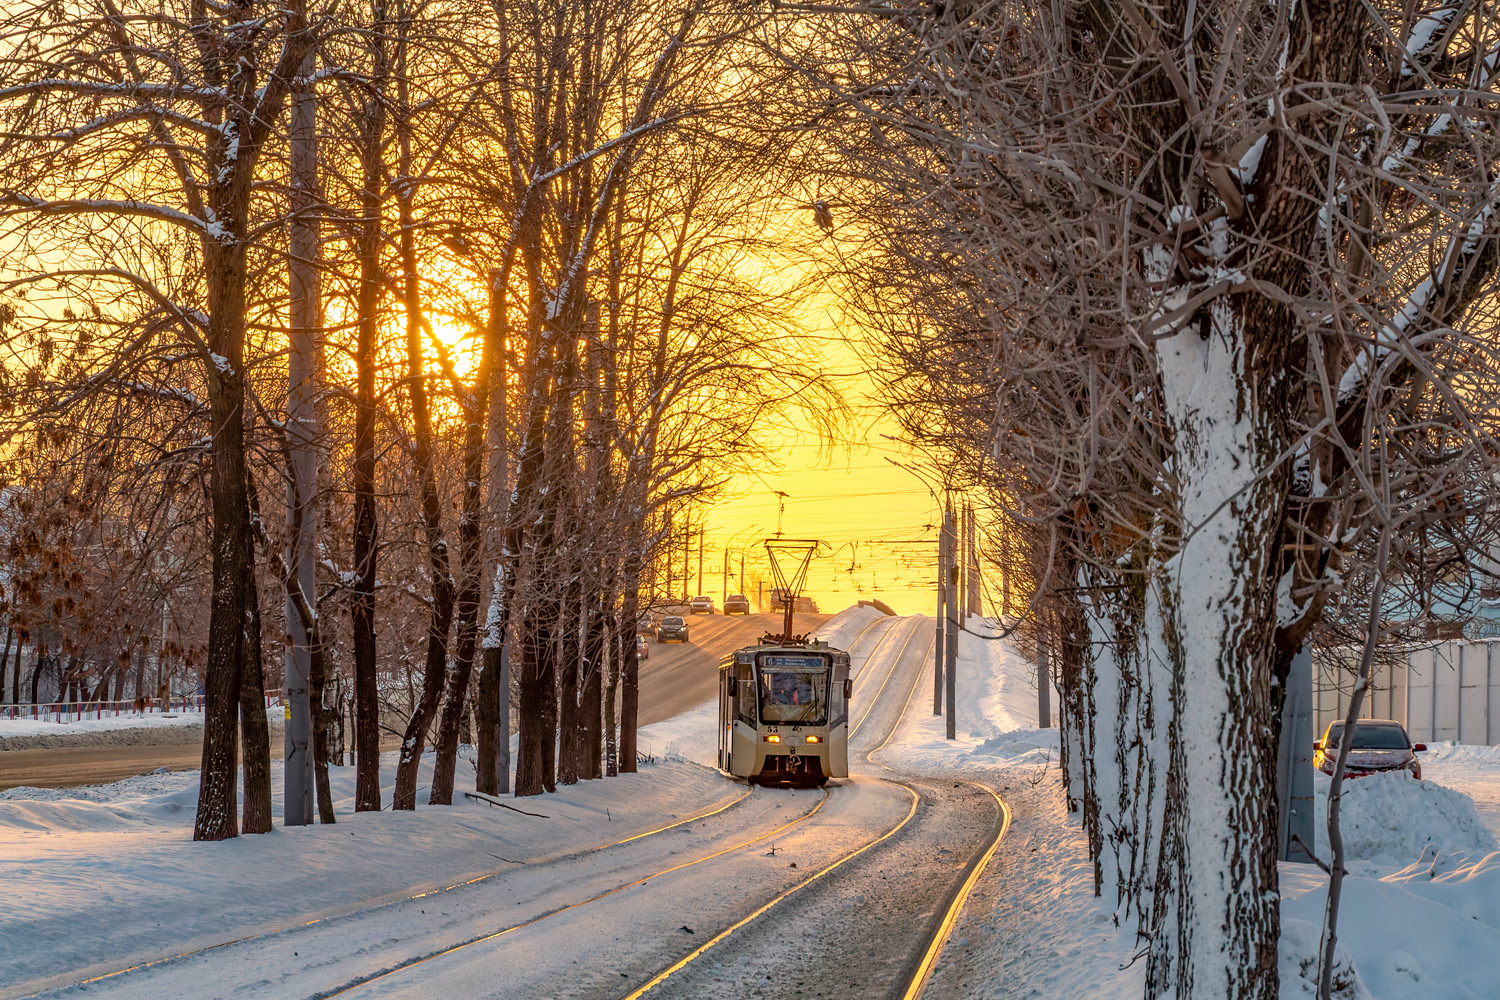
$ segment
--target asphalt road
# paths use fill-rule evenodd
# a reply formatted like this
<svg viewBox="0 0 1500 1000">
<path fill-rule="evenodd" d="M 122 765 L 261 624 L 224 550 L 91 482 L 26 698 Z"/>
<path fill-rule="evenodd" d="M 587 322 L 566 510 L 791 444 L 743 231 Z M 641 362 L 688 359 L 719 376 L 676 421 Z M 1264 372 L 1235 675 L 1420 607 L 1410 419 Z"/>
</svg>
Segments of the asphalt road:
<svg viewBox="0 0 1500 1000">
<path fill-rule="evenodd" d="M 715 696 L 718 662 L 728 651 L 754 643 L 765 632 L 782 628 L 780 613 L 725 616 L 721 614 L 689 616 L 689 644 L 648 642 L 649 656 L 641 665 L 640 724 L 647 725 L 670 718 Z M 197 736 L 189 740 L 155 744 L 113 745 L 0 751 L 0 790 L 14 786 L 65 787 L 109 782 L 165 767 L 173 771 L 199 767 L 202 747 Z M 798 614 L 793 625 L 798 632 L 807 631 L 830 616 Z M 281 759 L 281 739 L 272 739 L 272 758 Z"/>
<path fill-rule="evenodd" d="M 722 614 L 687 616 L 690 642 L 685 644 L 648 642 L 649 656 L 641 665 L 639 724 L 649 725 L 672 717 L 716 696 L 717 668 L 723 656 L 737 648 L 752 644 L 768 631 L 780 631 L 784 621 L 780 613 L 726 616 Z M 831 616 L 799 614 L 794 619 L 794 630 L 800 633 L 810 630 Z"/>
<path fill-rule="evenodd" d="M 0 790 L 21 785 L 54 788 L 110 782 L 165 767 L 171 770 L 199 768 L 201 761 L 201 740 L 196 738 L 191 741 L 144 745 L 115 745 L 0 751 Z M 271 752 L 273 758 L 280 759 L 283 751 L 281 739 L 272 739 Z"/>
</svg>

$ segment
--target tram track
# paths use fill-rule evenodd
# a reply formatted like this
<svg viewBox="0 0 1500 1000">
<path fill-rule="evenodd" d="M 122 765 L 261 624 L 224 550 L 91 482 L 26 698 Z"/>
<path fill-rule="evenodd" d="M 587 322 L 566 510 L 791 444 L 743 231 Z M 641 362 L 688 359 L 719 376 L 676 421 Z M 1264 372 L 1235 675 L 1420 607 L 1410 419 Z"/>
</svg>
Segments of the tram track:
<svg viewBox="0 0 1500 1000">
<path fill-rule="evenodd" d="M 882 769 L 842 781 L 794 816 L 778 816 L 768 829 L 757 810 L 798 805 L 797 793 L 752 790 L 674 823 L 605 844 L 529 860 L 517 889 L 494 873 L 439 889 L 146 962 L 72 985 L 90 990 L 135 979 L 126 973 L 180 969 L 166 978 L 190 981 L 198 960 L 227 949 L 249 949 L 242 962 L 276 970 L 277 982 L 262 978 L 242 993 L 225 983 L 216 995 L 330 998 L 387 996 L 620 997 L 619 976 L 636 984 L 625 1000 L 672 991 L 727 948 L 744 955 L 739 939 L 767 934 L 769 914 L 780 913 L 774 926 L 798 926 L 848 888 L 819 893 L 816 887 L 876 878 L 929 827 L 968 804 L 935 783 L 901 774 L 873 757 L 893 741 L 923 676 L 921 656 L 913 664 L 911 651 L 928 620 L 905 623 L 887 618 L 870 622 L 847 645 L 866 646 L 854 675 L 865 708 L 850 730 L 850 741 L 889 719 L 882 741 L 860 754 L 867 770 Z M 919 943 L 903 942 L 902 992 L 843 991 L 837 996 L 917 999 L 970 892 L 1004 835 L 1010 815 L 993 791 L 982 790 L 999 808 L 999 829 L 973 852 L 959 875 L 948 861 L 924 863 L 956 885 L 933 912 Z M 551 967 L 532 971 L 530 981 L 512 981 L 511 971 L 537 949 L 620 926 L 631 927 L 637 944 L 593 943 L 573 962 L 588 972 L 580 979 Z M 701 944 L 675 956 L 669 917 L 684 900 L 700 904 L 715 885 L 723 890 L 712 913 L 736 916 Z M 693 831 L 694 843 L 660 849 L 676 854 L 668 865 L 629 848 L 706 820 L 714 829 Z M 150 972 L 128 995 L 206 995 L 159 988 Z M 300 941 L 303 955 L 325 955 L 277 967 L 274 956 L 295 956 Z M 350 953 L 332 954 L 343 937 L 368 943 Z M 469 912 L 464 900 L 476 891 L 490 902 Z M 890 715 L 907 670 L 913 675 L 906 696 Z M 529 906 L 498 921 L 502 906 Z M 781 851 L 800 865 L 768 861 Z M 507 891 L 527 897 L 519 900 L 494 894 Z M 549 887 L 545 868 L 558 873 Z"/>
<path fill-rule="evenodd" d="M 135 974 L 191 962 L 234 947 L 261 946 L 274 940 L 344 924 L 353 924 L 421 901 L 440 902 L 445 895 L 478 887 L 508 872 L 503 869 L 419 893 L 265 931 L 243 935 L 201 947 L 115 969 L 69 984 L 61 984 L 24 996 L 28 998 L 57 995 L 77 990 L 93 990 Z M 768 831 L 684 863 L 653 869 L 647 874 L 629 879 L 608 889 L 550 909 L 535 916 L 395 963 L 331 988 L 309 994 L 313 999 L 354 994 L 363 984 L 375 982 L 411 966 L 418 965 L 531 926 L 663 876 L 728 855 L 788 831 L 816 816 L 829 798 L 826 790 L 817 803 L 803 814 Z M 563 863 L 625 846 L 730 812 L 752 797 L 755 790 L 747 787 L 740 795 L 678 821 L 611 842 L 529 859 L 524 863 L 533 867 Z M 896 623 L 887 617 L 871 621 L 848 643 L 852 647 L 865 640 L 877 626 L 888 626 L 876 638 L 861 667 L 875 654 L 889 637 Z"/>
<path fill-rule="evenodd" d="M 683 972 L 719 946 L 807 888 L 893 838 L 909 825 L 925 801 L 938 795 L 936 788 L 923 790 L 921 785 L 936 784 L 908 778 L 872 757 L 887 746 L 899 730 L 923 676 L 923 657 L 911 668 L 912 679 L 905 698 L 880 743 L 862 753 L 865 763 L 882 769 L 892 776 L 876 779 L 900 786 L 912 797 L 908 813 L 900 822 L 791 888 L 781 892 L 651 978 L 620 1000 L 640 1000 Z M 1010 827 L 1010 811 L 994 791 L 969 781 L 952 782 L 953 788 L 967 786 L 994 801 L 997 818 L 966 862 L 964 874 L 934 913 L 903 976 L 896 980 L 897 988 L 887 988 L 874 995 L 909 1000 L 919 1000 L 966 901 Z M 889 666 L 875 694 L 850 733 L 851 744 L 879 704 L 882 696 L 899 670 L 915 638 L 922 630 L 922 619 L 917 619 Z M 836 996 L 859 996 L 842 977 L 835 977 Z M 799 981 L 795 990 L 799 996 L 814 996 L 806 981 Z M 872 650 L 860 668 L 863 675 L 876 650 Z M 725 983 L 715 980 L 714 989 L 723 996 Z M 733 966 L 735 960 L 721 956 L 719 964 Z M 930 640 L 923 648 L 924 653 L 932 648 Z M 742 987 L 743 978 L 731 981 Z"/>
<path fill-rule="evenodd" d="M 658 870 L 577 902 L 562 906 L 533 918 L 453 945 L 348 983 L 336 989 L 313 994 L 308 1000 L 326 1000 L 330 998 L 355 995 L 363 988 L 403 971 L 456 953 L 463 949 L 482 944 L 607 898 L 627 889 L 695 865 L 708 862 L 771 838 L 813 818 L 826 805 L 830 792 L 826 790 L 813 808 L 795 820 L 758 836 L 692 861 Z M 746 918 L 745 922 L 868 850 L 900 830 L 916 813 L 917 797 L 913 792 L 911 806 L 901 821 L 883 835 L 844 856 L 780 895 Z M 848 643 L 852 650 L 878 625 L 886 625 L 862 660 L 855 679 L 863 679 L 865 668 L 877 652 L 896 630 L 896 622 L 883 618 L 870 622 Z M 882 692 L 916 630 L 912 629 L 881 685 Z M 851 733 L 851 738 L 869 714 L 868 709 Z M 721 938 L 716 937 L 699 950 L 704 952 Z M 617 846 L 651 834 L 647 833 L 611 846 Z M 690 821 L 684 821 L 654 833 L 681 826 Z M 749 791 L 731 804 L 737 804 L 749 795 Z"/>
</svg>

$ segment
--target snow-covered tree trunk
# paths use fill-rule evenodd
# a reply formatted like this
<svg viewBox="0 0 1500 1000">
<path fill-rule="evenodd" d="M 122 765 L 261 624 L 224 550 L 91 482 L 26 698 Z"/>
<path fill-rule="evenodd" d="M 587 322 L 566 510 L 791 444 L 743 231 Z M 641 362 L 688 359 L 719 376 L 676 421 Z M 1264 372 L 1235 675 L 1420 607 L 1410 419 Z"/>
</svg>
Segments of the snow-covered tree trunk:
<svg viewBox="0 0 1500 1000">
<path fill-rule="evenodd" d="M 1154 939 L 1148 969 L 1148 996 L 1272 1000 L 1277 995 L 1276 952 L 1279 929 L 1276 871 L 1274 768 L 1279 713 L 1270 686 L 1276 599 L 1270 580 L 1287 478 L 1280 460 L 1288 442 L 1284 372 L 1253 356 L 1245 322 L 1223 298 L 1210 305 L 1207 326 L 1191 325 L 1157 344 L 1166 416 L 1171 424 L 1181 542 L 1161 567 L 1165 585 L 1160 611 L 1160 651 L 1171 665 L 1166 808 L 1153 916 Z"/>
</svg>

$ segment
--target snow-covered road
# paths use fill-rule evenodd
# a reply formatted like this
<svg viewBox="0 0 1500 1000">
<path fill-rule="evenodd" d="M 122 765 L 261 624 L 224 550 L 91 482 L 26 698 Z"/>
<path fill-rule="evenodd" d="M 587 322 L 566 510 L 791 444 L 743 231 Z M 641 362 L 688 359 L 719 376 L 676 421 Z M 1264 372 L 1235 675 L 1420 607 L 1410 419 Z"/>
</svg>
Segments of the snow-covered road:
<svg viewBox="0 0 1500 1000">
<path fill-rule="evenodd" d="M 965 871 L 995 838 L 1001 818 L 994 799 L 978 787 L 946 781 L 896 780 L 884 765 L 859 762 L 889 740 L 930 662 L 931 618 L 894 619 L 850 613 L 824 634 L 855 654 L 853 777 L 831 783 L 827 792 L 749 789 L 689 761 L 712 760 L 714 733 L 709 706 L 674 720 L 652 736 L 676 757 L 635 776 L 588 783 L 521 804 L 546 820 L 478 806 L 345 818 L 335 827 L 284 831 L 227 845 L 185 845 L 175 815 L 189 804 L 192 788 L 135 805 L 32 800 L 5 802 L 10 830 L 37 828 L 26 879 L 54 887 L 22 907 L 11 961 L 0 965 L 0 993 L 132 997 L 623 997 L 652 985 L 651 996 L 885 996 L 903 988 Z M 421 886 L 424 859 L 452 879 L 421 896 L 391 888 Z M 61 838 L 44 836 L 69 819 L 89 828 Z M 432 846 L 416 852 L 391 827 Z M 664 814 L 678 824 L 658 831 Z"/>
</svg>

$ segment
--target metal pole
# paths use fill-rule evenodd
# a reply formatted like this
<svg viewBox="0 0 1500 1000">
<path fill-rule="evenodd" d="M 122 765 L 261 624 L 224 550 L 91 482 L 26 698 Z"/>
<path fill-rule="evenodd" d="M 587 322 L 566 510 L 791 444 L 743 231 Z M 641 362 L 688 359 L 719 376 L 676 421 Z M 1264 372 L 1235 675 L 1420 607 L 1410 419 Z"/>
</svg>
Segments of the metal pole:
<svg viewBox="0 0 1500 1000">
<path fill-rule="evenodd" d="M 698 559 L 697 582 L 696 594 L 702 594 L 704 589 L 703 584 L 704 544 L 705 529 L 700 528 L 699 536 Z"/>
<path fill-rule="evenodd" d="M 1312 662 L 1309 648 L 1305 646 L 1293 657 L 1283 698 L 1281 736 L 1278 751 L 1277 785 L 1279 802 L 1280 859 L 1310 864 L 1313 860 L 1297 839 L 1310 846 L 1313 842 L 1314 830 L 1312 744 L 1315 738 L 1312 705 Z"/>
<path fill-rule="evenodd" d="M 290 126 L 289 167 L 293 216 L 289 231 L 289 385 L 287 435 L 292 468 L 287 500 L 287 520 L 298 525 L 296 548 L 285 553 L 308 604 L 316 608 L 314 495 L 316 479 L 316 418 L 315 401 L 317 366 L 315 335 L 319 324 L 318 227 L 311 210 L 317 204 L 316 177 L 317 161 L 315 99 L 310 83 L 315 71 L 315 54 L 309 51 L 303 61 L 295 89 Z M 294 601 L 287 596 L 285 617 L 289 640 L 285 652 L 284 687 L 284 824 L 290 826 L 311 824 L 313 816 L 313 793 L 309 691 L 310 655 L 307 636 Z"/>
<path fill-rule="evenodd" d="M 720 610 L 723 611 L 725 603 L 727 603 L 727 583 L 729 572 L 729 566 L 730 558 L 728 549 L 726 546 L 723 556 L 722 592 Z"/>
<path fill-rule="evenodd" d="M 933 715 L 940 715 L 942 711 L 946 624 L 946 583 L 947 541 L 946 522 L 939 530 L 937 573 L 937 611 L 935 619 L 936 634 L 934 647 L 933 702 Z"/>
<path fill-rule="evenodd" d="M 955 560 L 949 559 L 948 576 L 947 637 L 945 647 L 946 666 L 945 679 L 946 739 L 956 739 L 956 659 L 959 626 L 958 581 L 959 570 Z M 951 506 L 945 519 L 949 538 L 949 553 L 955 553 L 958 541 Z"/>
<path fill-rule="evenodd" d="M 739 593 L 745 594 L 745 559 L 743 550 L 740 555 L 739 582 Z"/>
<path fill-rule="evenodd" d="M 1039 629 L 1037 667 L 1038 691 L 1038 728 L 1051 728 L 1050 693 L 1050 676 L 1049 653 L 1045 631 Z"/>
</svg>

